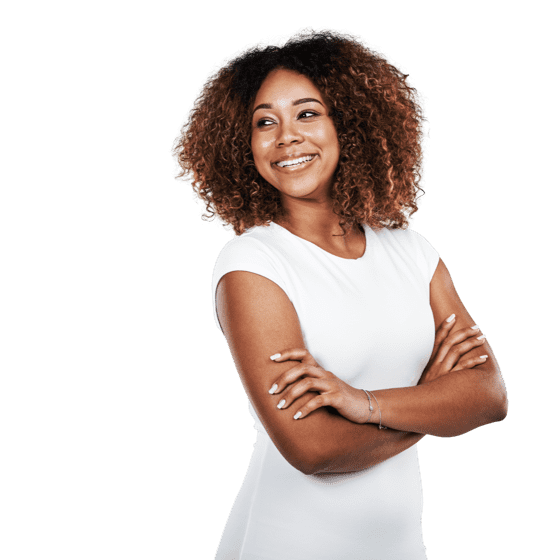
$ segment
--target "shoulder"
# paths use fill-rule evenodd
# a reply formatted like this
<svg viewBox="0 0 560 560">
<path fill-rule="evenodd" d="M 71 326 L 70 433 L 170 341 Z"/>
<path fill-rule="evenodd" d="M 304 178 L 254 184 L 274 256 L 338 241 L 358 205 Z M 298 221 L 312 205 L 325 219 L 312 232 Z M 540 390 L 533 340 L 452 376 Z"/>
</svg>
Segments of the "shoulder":
<svg viewBox="0 0 560 560">
<path fill-rule="evenodd" d="M 271 258 L 275 255 L 277 241 L 274 236 L 271 229 L 266 226 L 252 227 L 244 233 L 228 241 L 221 250 L 216 260 L 216 266 L 235 260 L 251 260 Z"/>
<path fill-rule="evenodd" d="M 438 252 L 428 240 L 422 235 L 409 227 L 405 229 L 394 228 L 394 229 L 384 228 L 378 232 L 378 236 L 386 243 L 390 245 L 396 251 L 409 257 L 419 268 L 422 274 L 429 283 L 439 263 L 440 257 Z"/>
<path fill-rule="evenodd" d="M 384 228 L 379 230 L 378 234 L 387 239 L 390 239 L 397 243 L 401 244 L 405 249 L 417 249 L 426 247 L 431 245 L 423 235 L 409 227 L 405 229 L 396 228 L 394 229 Z"/>
<path fill-rule="evenodd" d="M 274 260 L 274 249 L 271 242 L 270 237 L 266 232 L 253 228 L 243 234 L 228 241 L 218 254 L 213 271 L 213 279 L 215 283 L 227 272 L 231 270 L 240 269 L 250 270 L 254 267 L 271 267 Z"/>
<path fill-rule="evenodd" d="M 254 290 L 262 286 L 262 278 L 267 280 L 264 285 L 272 289 L 276 289 L 266 282 L 270 281 L 290 299 L 290 285 L 283 270 L 277 246 L 278 241 L 266 227 L 255 227 L 228 242 L 222 249 L 217 257 L 212 276 L 212 293 L 216 323 L 219 327 L 218 317 L 216 313 L 216 303 L 219 303 L 218 288 L 225 289 L 225 283 L 220 281 L 228 275 L 228 289 L 232 289 L 232 283 L 239 287 L 234 289 L 252 293 L 254 297 L 260 296 L 259 292 L 255 294 Z M 241 272 L 242 274 L 228 274 L 232 272 Z M 262 277 L 260 281 L 255 275 Z"/>
</svg>

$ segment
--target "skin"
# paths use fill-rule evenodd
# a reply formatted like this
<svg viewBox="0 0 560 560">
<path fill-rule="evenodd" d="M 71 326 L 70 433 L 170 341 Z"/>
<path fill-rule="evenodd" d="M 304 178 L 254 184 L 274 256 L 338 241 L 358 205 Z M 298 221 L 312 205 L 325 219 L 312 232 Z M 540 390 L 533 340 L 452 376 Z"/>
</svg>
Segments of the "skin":
<svg viewBox="0 0 560 560">
<path fill-rule="evenodd" d="M 269 393 L 274 394 L 282 393 L 282 398 L 277 407 L 281 409 L 290 405 L 296 398 L 309 391 L 320 391 L 320 396 L 311 400 L 296 413 L 294 419 L 304 418 L 312 411 L 322 406 L 333 406 L 347 419 L 357 423 L 373 422 L 379 425 L 382 419 L 377 397 L 381 397 L 382 391 L 370 392 L 371 396 L 375 395 L 376 399 L 372 403 L 372 409 L 364 414 L 365 406 L 370 400 L 361 389 L 357 389 L 338 378 L 331 372 L 325 370 L 316 362 L 307 349 L 291 349 L 270 358 L 278 362 L 289 358 L 301 360 L 301 365 L 290 369 L 274 383 Z M 460 329 L 451 334 L 456 318 L 452 315 L 444 321 L 437 331 L 433 350 L 429 361 L 418 384 L 423 385 L 451 372 L 469 369 L 486 361 L 487 355 L 467 357 L 468 352 L 484 343 L 485 336 L 480 334 L 480 328 L 476 326 Z M 383 418 L 383 427 L 394 422 L 390 419 Z M 403 422 L 403 418 L 398 416 L 398 421 Z M 375 404 L 375 415 L 373 410 Z"/>
<path fill-rule="evenodd" d="M 440 260 L 430 284 L 430 303 L 437 328 L 434 350 L 418 386 L 371 392 L 379 403 L 368 423 L 369 403 L 364 392 L 348 385 L 332 373 L 320 367 L 306 349 L 296 311 L 283 290 L 268 278 L 245 271 L 233 271 L 223 276 L 216 290 L 217 313 L 245 389 L 264 426 L 277 448 L 291 465 L 306 474 L 362 470 L 398 454 L 416 443 L 426 434 L 448 437 L 462 434 L 482 425 L 503 419 L 507 413 L 507 397 L 498 364 L 486 339 L 477 339 L 481 334 L 456 292 L 445 264 Z M 364 253 L 363 232 L 355 230 L 342 237 L 332 237 L 341 232 L 329 195 L 340 151 L 335 128 L 321 93 L 308 78 L 290 71 L 276 69 L 264 81 L 254 103 L 252 147 L 257 169 L 268 182 L 280 191 L 288 217 L 281 225 L 295 234 L 343 258 L 358 258 Z M 280 170 L 275 162 L 300 154 L 315 154 L 314 159 L 298 168 Z M 385 430 L 378 430 L 380 409 Z M 281 352 L 280 358 L 272 362 L 270 356 Z M 298 102 L 309 97 L 318 101 Z M 297 411 L 302 413 L 298 420 L 293 419 Z M 269 392 L 275 383 L 278 387 L 274 393 Z M 455 314 L 451 323 L 445 320 Z"/>
<path fill-rule="evenodd" d="M 379 411 L 382 411 L 382 425 L 399 430 L 447 437 L 459 435 L 485 424 L 504 419 L 507 413 L 507 399 L 504 384 L 494 356 L 484 336 L 473 322 L 456 293 L 444 263 L 440 261 L 430 285 L 431 305 L 436 325 L 440 321 L 437 337 L 442 341 L 439 349 L 437 340 L 430 360 L 417 386 L 369 392 L 377 398 L 376 415 L 369 421 L 379 424 Z M 281 408 L 288 407 L 299 396 L 308 391 L 318 391 L 320 395 L 304 405 L 299 410 L 302 419 L 319 406 L 333 406 L 346 418 L 355 422 L 365 422 L 363 412 L 367 398 L 364 392 L 350 386 L 313 362 L 305 349 L 290 349 L 285 352 L 285 357 L 301 359 L 302 363 L 281 375 L 275 382 L 285 403 Z M 450 305 L 458 310 L 456 318 L 450 324 L 443 320 L 442 313 Z"/>
<path fill-rule="evenodd" d="M 288 220 L 276 222 L 296 235 L 316 244 L 325 250 L 344 258 L 357 258 L 363 255 L 365 248 L 365 233 L 356 229 L 350 232 L 344 237 L 332 236 L 342 234 L 337 217 L 332 208 L 331 189 L 340 154 L 336 128 L 329 114 L 330 108 L 319 89 L 306 77 L 289 70 L 277 69 L 269 74 L 258 91 L 254 104 L 251 145 L 255 164 L 260 174 L 281 193 L 282 204 L 289 216 Z M 279 168 L 275 163 L 300 154 L 311 154 L 315 156 L 310 162 L 292 167 Z M 307 99 L 317 100 L 301 102 Z"/>
</svg>

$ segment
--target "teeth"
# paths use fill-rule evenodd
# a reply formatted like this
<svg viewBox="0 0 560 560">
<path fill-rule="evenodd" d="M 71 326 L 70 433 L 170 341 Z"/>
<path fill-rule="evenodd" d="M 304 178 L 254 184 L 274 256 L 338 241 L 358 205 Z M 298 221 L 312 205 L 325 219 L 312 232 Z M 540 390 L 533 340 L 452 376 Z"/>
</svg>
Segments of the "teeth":
<svg viewBox="0 0 560 560">
<path fill-rule="evenodd" d="M 305 156 L 300 158 L 278 162 L 276 165 L 280 167 L 284 167 L 296 165 L 308 161 L 309 161 L 315 156 Z"/>
</svg>

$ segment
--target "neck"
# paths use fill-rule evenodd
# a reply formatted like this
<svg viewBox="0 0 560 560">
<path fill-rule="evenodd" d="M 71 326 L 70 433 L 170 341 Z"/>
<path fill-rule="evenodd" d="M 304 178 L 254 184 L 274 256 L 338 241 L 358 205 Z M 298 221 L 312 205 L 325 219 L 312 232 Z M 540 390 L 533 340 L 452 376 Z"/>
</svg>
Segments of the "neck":
<svg viewBox="0 0 560 560">
<path fill-rule="evenodd" d="M 347 226 L 347 232 L 344 237 L 343 230 L 339 223 L 339 217 L 331 211 L 327 213 L 310 212 L 302 213 L 295 215 L 292 214 L 273 220 L 278 224 L 295 234 L 305 238 L 309 237 L 322 238 L 328 241 L 332 241 L 333 237 L 337 237 L 343 239 L 363 233 L 363 228 L 358 223 L 353 226 Z"/>
</svg>

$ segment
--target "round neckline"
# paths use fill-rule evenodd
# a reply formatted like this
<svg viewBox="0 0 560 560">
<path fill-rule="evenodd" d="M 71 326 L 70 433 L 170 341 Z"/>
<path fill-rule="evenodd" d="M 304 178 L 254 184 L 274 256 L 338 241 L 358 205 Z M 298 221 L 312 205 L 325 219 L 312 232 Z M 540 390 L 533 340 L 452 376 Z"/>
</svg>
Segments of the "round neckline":
<svg viewBox="0 0 560 560">
<path fill-rule="evenodd" d="M 320 251 L 325 254 L 329 255 L 329 256 L 342 261 L 353 262 L 357 262 L 365 259 L 365 258 L 368 253 L 369 244 L 368 239 L 367 228 L 367 224 L 361 224 L 364 230 L 365 240 L 365 247 L 364 252 L 360 257 L 356 258 L 357 259 L 341 257 L 330 252 L 326 250 L 314 243 L 299 236 L 294 234 L 282 226 L 272 221 L 269 223 L 284 231 L 291 236 L 296 238 L 312 246 Z"/>
</svg>

